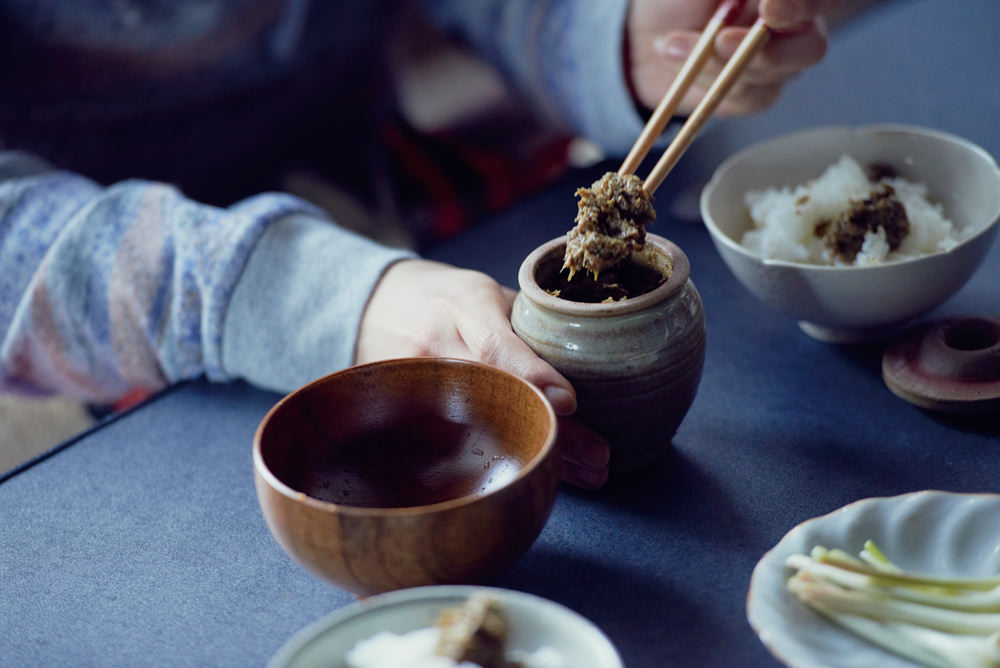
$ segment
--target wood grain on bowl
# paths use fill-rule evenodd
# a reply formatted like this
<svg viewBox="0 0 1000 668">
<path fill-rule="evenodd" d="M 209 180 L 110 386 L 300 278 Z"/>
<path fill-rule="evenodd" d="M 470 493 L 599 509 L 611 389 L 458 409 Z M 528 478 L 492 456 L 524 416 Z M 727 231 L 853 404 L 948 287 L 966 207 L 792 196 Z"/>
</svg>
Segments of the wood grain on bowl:
<svg viewBox="0 0 1000 668">
<path fill-rule="evenodd" d="M 263 514 L 280 545 L 305 568 L 336 585 L 362 595 L 417 585 L 477 582 L 511 564 L 533 543 L 552 510 L 559 476 L 554 412 L 537 389 L 508 373 L 479 363 L 425 358 L 380 362 L 349 369 L 316 381 L 281 400 L 263 420 L 254 439 L 255 479 Z"/>
</svg>

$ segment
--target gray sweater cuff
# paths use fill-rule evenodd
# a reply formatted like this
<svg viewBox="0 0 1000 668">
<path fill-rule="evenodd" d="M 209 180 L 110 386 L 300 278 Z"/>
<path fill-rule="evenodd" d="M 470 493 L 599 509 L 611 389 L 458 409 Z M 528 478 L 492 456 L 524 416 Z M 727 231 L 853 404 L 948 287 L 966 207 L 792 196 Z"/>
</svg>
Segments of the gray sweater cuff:
<svg viewBox="0 0 1000 668">
<path fill-rule="evenodd" d="M 319 377 L 352 364 L 360 320 L 371 293 L 386 269 L 395 261 L 416 256 L 409 252 L 386 248 L 323 220 L 302 215 L 292 215 L 273 224 L 266 230 L 253 251 L 230 300 L 223 331 L 222 358 L 225 373 L 232 378 L 240 378 L 260 387 L 281 392 L 291 391 Z"/>
<path fill-rule="evenodd" d="M 583 134 L 594 140 L 612 155 L 621 156 L 627 153 L 639 135 L 645 123 L 631 96 L 624 69 L 624 39 L 628 0 L 609 0 L 598 3 L 586 3 L 574 13 L 574 25 L 569 31 L 578 74 L 571 82 L 576 90 L 569 95 L 578 107 L 577 114 Z"/>
</svg>

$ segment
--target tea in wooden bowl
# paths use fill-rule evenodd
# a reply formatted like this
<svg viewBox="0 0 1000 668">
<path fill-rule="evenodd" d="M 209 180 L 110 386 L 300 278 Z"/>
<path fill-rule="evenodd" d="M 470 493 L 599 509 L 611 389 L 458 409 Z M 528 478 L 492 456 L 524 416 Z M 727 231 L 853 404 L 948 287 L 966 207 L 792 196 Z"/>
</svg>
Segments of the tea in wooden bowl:
<svg viewBox="0 0 1000 668">
<path fill-rule="evenodd" d="M 413 358 L 384 361 L 353 367 L 319 379 L 282 399 L 263 419 L 254 438 L 255 481 L 262 512 L 275 538 L 287 553 L 309 571 L 342 588 L 362 596 L 411 586 L 478 582 L 513 563 L 530 547 L 550 515 L 559 479 L 555 414 L 540 392 L 525 381 L 496 368 L 472 362 L 431 358 Z"/>
</svg>

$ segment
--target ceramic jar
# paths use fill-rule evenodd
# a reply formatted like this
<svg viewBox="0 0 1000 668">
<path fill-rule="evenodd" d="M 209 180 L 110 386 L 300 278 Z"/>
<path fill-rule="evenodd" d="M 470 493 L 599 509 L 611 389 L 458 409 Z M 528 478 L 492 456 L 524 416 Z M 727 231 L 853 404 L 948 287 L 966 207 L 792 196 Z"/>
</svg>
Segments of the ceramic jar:
<svg viewBox="0 0 1000 668">
<path fill-rule="evenodd" d="M 611 445 L 611 470 L 616 473 L 634 470 L 662 456 L 670 447 L 672 438 L 693 401 L 701 377 L 705 347 L 705 323 L 701 299 L 690 277 L 690 261 L 679 247 L 661 236 L 648 234 L 645 253 L 632 258 L 670 274 L 668 280 L 648 293 L 611 303 L 582 303 L 556 297 L 539 286 L 561 270 L 566 240 L 564 236 L 541 245 L 524 260 L 519 271 L 520 291 L 514 303 L 511 319 L 514 331 L 540 356 L 561 372 L 575 387 L 578 403 L 577 418 L 606 437 Z"/>
</svg>

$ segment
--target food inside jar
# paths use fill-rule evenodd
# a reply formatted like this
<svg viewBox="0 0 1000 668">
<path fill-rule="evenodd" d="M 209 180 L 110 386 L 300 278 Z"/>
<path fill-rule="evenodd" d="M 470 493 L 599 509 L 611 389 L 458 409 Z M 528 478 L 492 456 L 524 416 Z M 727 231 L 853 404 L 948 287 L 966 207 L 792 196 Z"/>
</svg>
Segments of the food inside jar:
<svg viewBox="0 0 1000 668">
<path fill-rule="evenodd" d="M 661 270 L 652 265 L 639 262 L 630 257 L 595 277 L 588 273 L 579 274 L 571 279 L 569 269 L 564 269 L 543 277 L 538 284 L 550 294 L 571 301 L 589 303 L 609 303 L 635 297 L 653 290 L 666 281 L 669 277 L 669 267 Z"/>
</svg>

